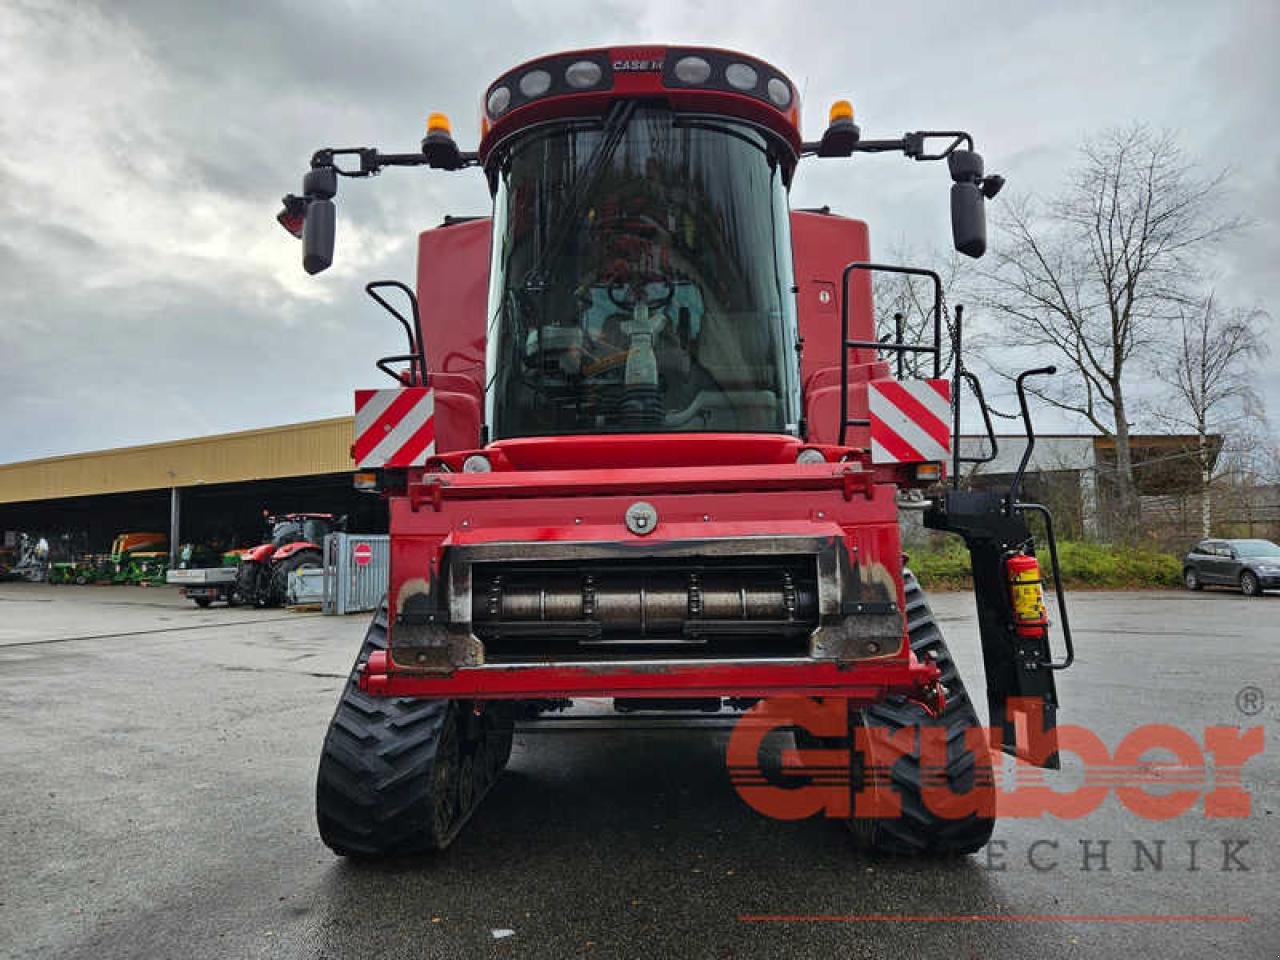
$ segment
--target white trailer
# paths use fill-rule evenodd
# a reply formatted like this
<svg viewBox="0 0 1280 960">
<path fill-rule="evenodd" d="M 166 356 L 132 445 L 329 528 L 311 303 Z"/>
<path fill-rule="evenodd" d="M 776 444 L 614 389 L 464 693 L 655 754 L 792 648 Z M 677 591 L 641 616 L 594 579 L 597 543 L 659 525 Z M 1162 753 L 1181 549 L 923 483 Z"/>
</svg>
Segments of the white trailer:
<svg viewBox="0 0 1280 960">
<path fill-rule="evenodd" d="M 237 576 L 237 567 L 217 567 L 215 568 L 183 569 L 170 569 L 166 575 L 166 583 L 180 586 L 183 595 L 191 599 L 200 607 L 207 607 L 216 600 L 224 601 L 230 604 L 234 602 L 234 592 Z"/>
</svg>

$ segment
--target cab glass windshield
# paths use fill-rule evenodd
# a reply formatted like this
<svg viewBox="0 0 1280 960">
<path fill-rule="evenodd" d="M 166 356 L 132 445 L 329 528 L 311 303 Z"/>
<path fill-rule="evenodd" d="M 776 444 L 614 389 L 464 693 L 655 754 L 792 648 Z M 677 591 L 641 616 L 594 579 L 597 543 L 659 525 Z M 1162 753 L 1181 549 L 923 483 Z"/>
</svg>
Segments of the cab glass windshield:
<svg viewBox="0 0 1280 960">
<path fill-rule="evenodd" d="M 487 415 L 492 438 L 600 433 L 724 431 L 795 432 L 798 419 L 794 303 L 783 149 L 749 123 L 681 114 L 633 103 L 621 105 L 605 120 L 551 126 L 527 132 L 507 149 L 496 172 L 493 268 L 490 297 Z"/>
</svg>

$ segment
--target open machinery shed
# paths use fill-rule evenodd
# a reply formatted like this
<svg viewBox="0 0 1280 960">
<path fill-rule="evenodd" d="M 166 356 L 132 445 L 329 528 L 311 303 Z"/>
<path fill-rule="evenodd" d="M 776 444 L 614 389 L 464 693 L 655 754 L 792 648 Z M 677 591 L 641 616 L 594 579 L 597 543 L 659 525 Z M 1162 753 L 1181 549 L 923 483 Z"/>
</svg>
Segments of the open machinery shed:
<svg viewBox="0 0 1280 960">
<path fill-rule="evenodd" d="M 102 552 L 118 533 L 128 531 L 168 531 L 172 551 L 183 542 L 217 543 L 226 547 L 259 541 L 263 532 L 262 512 L 326 512 L 349 515 L 349 529 L 367 532 L 386 532 L 385 506 L 378 497 L 356 492 L 352 486 L 352 417 L 343 417 L 167 442 L 46 458 L 0 465 L 0 531 L 26 532 L 46 537 L 56 552 Z"/>
</svg>

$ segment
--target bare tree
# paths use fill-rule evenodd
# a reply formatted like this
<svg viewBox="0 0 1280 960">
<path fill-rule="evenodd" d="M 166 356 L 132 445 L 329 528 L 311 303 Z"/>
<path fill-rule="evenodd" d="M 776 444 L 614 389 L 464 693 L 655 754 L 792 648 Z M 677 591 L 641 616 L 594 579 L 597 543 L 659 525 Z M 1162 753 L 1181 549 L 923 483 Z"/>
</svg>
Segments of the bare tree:
<svg viewBox="0 0 1280 960">
<path fill-rule="evenodd" d="M 1214 196 L 1226 174 L 1202 178 L 1185 158 L 1172 135 L 1137 125 L 1108 132 L 1082 146 L 1080 163 L 1061 195 L 1045 205 L 1026 200 L 1006 204 L 998 221 L 1006 236 L 995 247 L 987 305 L 1006 326 L 1007 347 L 1025 347 L 1066 367 L 1066 375 L 1028 389 L 1045 402 L 1082 417 L 1103 434 L 1114 437 L 1116 516 L 1124 519 L 1117 534 L 1136 536 L 1138 504 L 1130 442 L 1131 421 L 1137 416 L 1130 388 L 1132 375 L 1150 362 L 1171 321 L 1195 298 L 1196 253 L 1241 224 L 1239 219 L 1218 214 Z"/>
<path fill-rule="evenodd" d="M 1171 392 L 1160 418 L 1171 427 L 1196 434 L 1197 442 L 1195 458 L 1199 476 L 1200 536 L 1211 536 L 1211 484 L 1216 456 L 1212 435 L 1227 432 L 1247 419 L 1259 406 L 1251 381 L 1251 363 L 1266 353 L 1261 329 L 1266 316 L 1260 309 L 1221 311 L 1212 292 L 1200 302 L 1182 307 L 1163 362 L 1157 366 L 1157 374 Z"/>
<path fill-rule="evenodd" d="M 877 272 L 872 275 L 876 337 L 885 342 L 895 342 L 900 325 L 902 342 L 913 346 L 932 343 L 934 319 L 934 285 L 929 278 L 911 275 Z M 941 347 L 941 367 L 945 374 L 952 362 L 952 340 L 949 334 L 951 321 L 949 311 L 953 308 L 959 272 L 959 257 L 953 252 L 942 265 L 930 261 L 934 258 L 919 256 L 911 247 L 901 246 L 894 251 L 889 262 L 901 265 L 930 267 L 938 272 L 942 283 L 944 316 Z M 906 353 L 903 357 L 902 368 L 904 377 L 919 378 L 932 377 L 932 359 L 928 354 Z"/>
<path fill-rule="evenodd" d="M 1233 429 L 1216 464 L 1212 493 L 1214 533 L 1220 536 L 1263 536 L 1276 539 L 1280 532 L 1280 448 L 1263 419 L 1249 418 Z"/>
</svg>

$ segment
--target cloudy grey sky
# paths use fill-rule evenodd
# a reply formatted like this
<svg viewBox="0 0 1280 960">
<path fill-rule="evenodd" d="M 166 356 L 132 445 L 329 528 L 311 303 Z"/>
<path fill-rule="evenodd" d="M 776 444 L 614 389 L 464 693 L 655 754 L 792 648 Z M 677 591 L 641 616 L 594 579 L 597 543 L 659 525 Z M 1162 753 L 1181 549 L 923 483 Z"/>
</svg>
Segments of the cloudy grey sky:
<svg viewBox="0 0 1280 960">
<path fill-rule="evenodd" d="M 347 182 L 340 199 L 338 263 L 317 279 L 301 272 L 298 245 L 273 222 L 281 194 L 295 189 L 312 149 L 327 145 L 413 149 L 428 111 L 447 111 L 464 149 L 478 138 L 478 95 L 496 75 L 525 58 L 580 46 L 663 41 L 733 46 L 772 61 L 797 81 L 807 103 L 806 137 L 819 135 L 831 99 L 851 98 L 866 135 L 890 136 L 909 129 L 962 126 L 974 132 L 991 169 L 1007 175 L 1012 190 L 1046 195 L 1060 184 L 1081 136 L 1136 119 L 1178 130 L 1187 153 L 1208 169 L 1231 168 L 1223 203 L 1247 213 L 1254 226 L 1214 256 L 1220 299 L 1247 306 L 1280 303 L 1280 130 L 1276 124 L 1280 77 L 1280 6 L 1272 2 L 1049 3 L 763 2 L 694 3 L 489 0 L 485 3 L 159 0 L 2 0 L 0 18 L 0 462 L 337 415 L 349 411 L 352 388 L 379 384 L 371 360 L 400 346 L 396 328 L 360 292 L 366 279 L 412 278 L 415 232 L 450 214 L 486 213 L 489 199 L 479 174 L 392 170 L 373 183 Z M 796 206 L 822 204 L 870 220 L 875 249 L 946 247 L 946 172 L 888 156 L 803 166 L 792 196 Z M 1262 371 L 1271 410 L 1280 410 L 1279 352 Z"/>
</svg>

